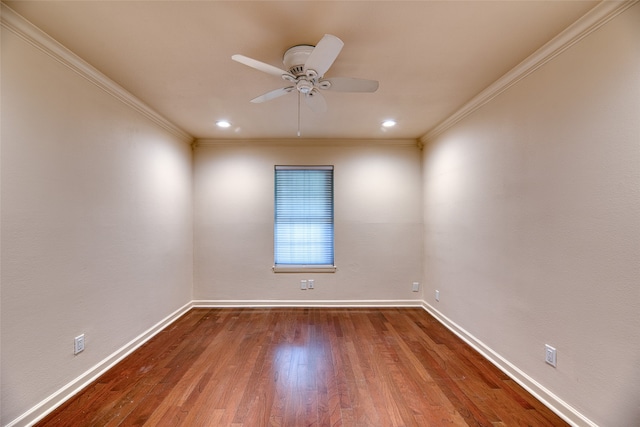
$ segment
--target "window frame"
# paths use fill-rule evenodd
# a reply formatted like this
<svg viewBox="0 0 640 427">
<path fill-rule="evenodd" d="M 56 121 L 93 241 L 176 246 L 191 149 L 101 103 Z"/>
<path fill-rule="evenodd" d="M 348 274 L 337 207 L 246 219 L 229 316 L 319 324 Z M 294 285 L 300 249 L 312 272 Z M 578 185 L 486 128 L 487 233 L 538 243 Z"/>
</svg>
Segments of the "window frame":
<svg viewBox="0 0 640 427">
<path fill-rule="evenodd" d="M 273 212 L 274 216 L 273 231 L 273 256 L 274 264 L 272 268 L 273 272 L 278 273 L 332 273 L 336 271 L 335 260 L 335 204 L 334 175 L 335 167 L 332 165 L 274 165 L 274 207 Z M 333 264 L 276 264 L 277 250 L 277 243 L 278 203 L 277 198 L 278 194 L 277 181 L 277 174 L 279 170 L 291 171 L 296 170 L 312 170 L 331 171 L 331 190 L 331 252 L 333 260 Z"/>
</svg>

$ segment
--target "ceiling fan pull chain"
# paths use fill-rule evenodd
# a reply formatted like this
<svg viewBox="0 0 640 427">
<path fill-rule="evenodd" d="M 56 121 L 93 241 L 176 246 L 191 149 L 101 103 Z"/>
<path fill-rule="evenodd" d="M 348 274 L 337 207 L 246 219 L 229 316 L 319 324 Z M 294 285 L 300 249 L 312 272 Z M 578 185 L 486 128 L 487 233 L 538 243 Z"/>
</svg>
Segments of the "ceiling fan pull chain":
<svg viewBox="0 0 640 427">
<path fill-rule="evenodd" d="M 301 136 L 300 127 L 300 99 L 301 95 L 299 91 L 298 93 L 297 118 L 297 136 L 299 137 Z"/>
</svg>

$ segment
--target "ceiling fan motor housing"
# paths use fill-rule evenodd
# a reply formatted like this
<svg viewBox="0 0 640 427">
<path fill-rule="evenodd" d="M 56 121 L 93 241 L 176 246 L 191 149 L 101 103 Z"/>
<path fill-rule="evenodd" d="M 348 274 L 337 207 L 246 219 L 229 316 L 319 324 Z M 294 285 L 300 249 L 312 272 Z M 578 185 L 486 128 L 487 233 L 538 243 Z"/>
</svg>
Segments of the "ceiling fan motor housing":
<svg viewBox="0 0 640 427">
<path fill-rule="evenodd" d="M 288 72 L 297 77 L 305 75 L 304 65 L 315 46 L 309 45 L 297 45 L 288 49 L 285 53 L 283 59 L 283 64 Z"/>
</svg>

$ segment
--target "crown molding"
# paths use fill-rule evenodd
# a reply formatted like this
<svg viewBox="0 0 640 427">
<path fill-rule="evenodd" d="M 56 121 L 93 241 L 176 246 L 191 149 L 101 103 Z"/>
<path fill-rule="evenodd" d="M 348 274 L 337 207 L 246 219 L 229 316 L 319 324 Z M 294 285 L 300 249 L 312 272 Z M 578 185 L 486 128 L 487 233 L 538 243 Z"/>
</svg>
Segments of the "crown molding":
<svg viewBox="0 0 640 427">
<path fill-rule="evenodd" d="M 578 42 L 638 2 L 640 0 L 631 0 L 615 1 L 603 0 L 591 10 L 504 75 L 474 97 L 449 117 L 418 139 L 422 144 L 426 144 L 486 104 Z"/>
<path fill-rule="evenodd" d="M 0 25 L 10 31 L 31 45 L 70 69 L 96 86 L 180 139 L 187 143 L 191 143 L 194 138 L 190 135 L 169 121 L 139 99 L 68 49 L 20 15 L 4 3 L 1 3 Z"/>
<path fill-rule="evenodd" d="M 221 146 L 270 147 L 333 147 L 363 147 L 384 146 L 407 147 L 415 148 L 420 147 L 420 141 L 415 139 L 310 139 L 282 138 L 284 139 L 198 139 L 193 142 L 193 147 Z"/>
</svg>

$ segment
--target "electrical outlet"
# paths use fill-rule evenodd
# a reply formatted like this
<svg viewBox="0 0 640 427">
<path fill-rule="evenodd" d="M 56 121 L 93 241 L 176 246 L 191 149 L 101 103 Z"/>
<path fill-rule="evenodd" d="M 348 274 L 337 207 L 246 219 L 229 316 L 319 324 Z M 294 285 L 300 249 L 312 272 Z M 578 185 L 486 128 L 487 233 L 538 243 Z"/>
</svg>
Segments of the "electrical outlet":
<svg viewBox="0 0 640 427">
<path fill-rule="evenodd" d="M 74 338 L 74 355 L 75 355 L 83 351 L 84 351 L 85 345 L 85 338 L 84 334 Z"/>
<path fill-rule="evenodd" d="M 439 302 L 440 300 L 440 294 L 439 290 L 436 290 L 435 293 L 435 300 Z"/>
<path fill-rule="evenodd" d="M 557 350 L 553 347 L 547 344 L 545 344 L 545 362 L 550 365 L 554 367 L 558 366 L 557 365 Z"/>
<path fill-rule="evenodd" d="M 308 279 L 307 282 L 307 288 L 310 289 L 314 289 L 315 282 L 314 279 Z"/>
<path fill-rule="evenodd" d="M 302 290 L 306 290 L 307 288 L 307 280 L 301 280 L 300 283 L 300 289 Z"/>
<path fill-rule="evenodd" d="M 412 291 L 414 292 L 418 292 L 419 290 L 419 282 L 413 282 L 412 287 Z"/>
</svg>

